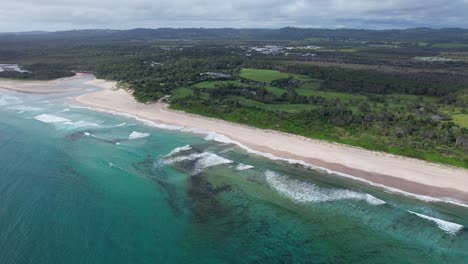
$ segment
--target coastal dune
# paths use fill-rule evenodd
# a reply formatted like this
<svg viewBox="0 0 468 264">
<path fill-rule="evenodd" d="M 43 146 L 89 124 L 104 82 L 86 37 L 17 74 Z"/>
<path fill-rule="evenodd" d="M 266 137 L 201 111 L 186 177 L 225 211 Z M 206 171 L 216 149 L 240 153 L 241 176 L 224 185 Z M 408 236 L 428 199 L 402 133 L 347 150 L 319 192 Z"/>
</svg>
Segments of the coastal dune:
<svg viewBox="0 0 468 264">
<path fill-rule="evenodd" d="M 145 104 L 137 102 L 131 94 L 124 90 L 116 88 L 116 82 L 95 79 L 90 81 L 87 74 L 78 74 L 75 78 L 82 78 L 86 85 L 102 87 L 100 91 L 80 95 L 74 98 L 74 103 L 95 109 L 127 114 L 154 122 L 181 127 L 188 131 L 203 133 L 211 139 L 235 143 L 247 150 L 275 159 L 294 160 L 310 167 L 349 178 L 405 195 L 422 196 L 426 199 L 453 201 L 468 204 L 468 170 L 423 161 L 359 148 L 340 144 L 326 142 L 280 132 L 255 128 L 169 109 L 167 104 L 160 102 L 152 104 Z M 0 81 L 0 89 L 7 85 L 9 89 L 23 92 L 40 93 L 63 93 L 63 83 L 58 88 L 56 84 L 66 79 L 49 82 Z M 65 91 L 70 92 L 70 88 Z"/>
</svg>

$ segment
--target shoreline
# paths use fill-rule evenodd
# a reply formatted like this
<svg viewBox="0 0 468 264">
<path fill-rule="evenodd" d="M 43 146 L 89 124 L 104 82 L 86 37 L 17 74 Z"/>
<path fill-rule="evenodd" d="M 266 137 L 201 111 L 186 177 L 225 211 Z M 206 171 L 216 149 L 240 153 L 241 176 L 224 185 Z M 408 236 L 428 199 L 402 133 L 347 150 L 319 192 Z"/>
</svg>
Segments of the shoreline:
<svg viewBox="0 0 468 264">
<path fill-rule="evenodd" d="M 155 122 L 155 127 L 179 129 L 183 132 L 190 132 L 204 135 L 208 139 L 237 145 L 248 152 L 266 157 L 275 160 L 281 160 L 292 163 L 296 163 L 312 169 L 339 176 L 397 194 L 432 202 L 445 202 L 468 207 L 468 170 L 385 153 L 367 150 L 361 148 L 311 139 L 296 135 L 270 130 L 265 130 L 240 124 L 231 123 L 223 120 L 206 117 L 169 109 L 167 104 L 162 103 L 146 104 L 137 102 L 132 95 L 121 89 L 116 89 L 116 82 L 94 79 L 83 84 L 100 87 L 102 90 L 84 94 L 74 97 L 72 101 L 80 106 L 95 110 L 137 118 L 144 122 Z M 87 74 L 79 74 L 71 78 L 79 78 Z M 50 93 L 54 93 L 53 88 L 49 88 Z"/>
<path fill-rule="evenodd" d="M 39 94 L 57 94 L 77 92 L 81 90 L 75 88 L 71 89 L 57 87 L 57 85 L 62 84 L 65 82 L 76 79 L 79 79 L 89 75 L 82 73 L 77 73 L 73 76 L 52 80 L 22 80 L 12 79 L 0 78 L 0 89 L 10 90 L 22 93 Z"/>
<path fill-rule="evenodd" d="M 366 183 L 378 187 L 409 196 L 426 196 L 449 202 L 468 202 L 468 170 L 442 165 L 381 152 L 377 152 L 340 144 L 321 141 L 270 130 L 265 130 L 240 124 L 231 123 L 226 121 L 168 109 L 168 105 L 163 103 L 145 104 L 137 102 L 130 94 L 123 90 L 110 89 L 115 86 L 115 82 L 100 80 L 95 80 L 88 83 L 104 88 L 104 90 L 75 97 L 74 101 L 83 106 L 115 112 L 123 113 L 143 119 L 158 123 L 181 127 L 186 132 L 197 132 L 205 135 L 210 132 L 214 132 L 227 138 L 227 143 L 233 143 L 250 152 L 273 159 L 289 161 L 330 173 Z"/>
<path fill-rule="evenodd" d="M 434 202 L 447 203 L 464 207 L 468 207 L 467 193 L 462 191 L 448 188 L 442 188 L 426 185 L 396 177 L 378 173 L 372 173 L 357 169 L 350 168 L 336 163 L 331 163 L 321 160 L 302 157 L 289 153 L 285 153 L 265 147 L 260 147 L 256 150 L 222 135 L 213 132 L 179 126 L 172 124 L 162 123 L 159 120 L 156 122 L 128 113 L 86 105 L 75 100 L 78 105 L 74 107 L 87 109 L 134 119 L 147 125 L 160 129 L 171 130 L 175 130 L 186 133 L 191 133 L 203 136 L 207 139 L 214 133 L 218 136 L 223 137 L 219 140 L 215 139 L 208 139 L 222 143 L 233 144 L 247 152 L 256 155 L 275 161 L 282 161 L 299 165 L 305 168 L 343 178 L 350 179 L 355 182 L 360 182 L 372 187 L 391 193 L 428 202 Z M 281 154 L 285 155 L 277 156 L 272 153 Z M 407 158 L 397 156 L 395 158 Z M 438 164 L 428 163 L 437 166 Z M 285 158 L 286 155 L 291 158 Z M 296 159 L 291 157 L 299 157 Z"/>
</svg>

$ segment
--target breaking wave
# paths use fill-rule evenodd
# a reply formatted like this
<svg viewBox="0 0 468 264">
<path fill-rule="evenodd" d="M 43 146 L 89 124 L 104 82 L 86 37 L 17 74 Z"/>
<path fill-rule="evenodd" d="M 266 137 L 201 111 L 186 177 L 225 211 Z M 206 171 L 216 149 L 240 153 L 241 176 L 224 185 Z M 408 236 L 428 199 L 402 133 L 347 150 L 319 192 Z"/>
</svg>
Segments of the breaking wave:
<svg viewBox="0 0 468 264">
<path fill-rule="evenodd" d="M 8 108 L 8 109 L 15 110 L 23 112 L 28 111 L 38 111 L 42 110 L 42 108 L 29 106 L 23 105 L 16 105 L 18 106 L 13 106 Z"/>
<path fill-rule="evenodd" d="M 310 202 L 314 203 L 331 201 L 342 200 L 362 200 L 372 205 L 380 205 L 385 204 L 385 202 L 369 194 L 361 193 L 349 190 L 331 189 L 327 189 L 319 187 L 317 185 L 287 178 L 271 171 L 266 171 L 265 175 L 268 185 L 286 197 L 287 197 L 294 201 L 301 203 L 306 203 Z"/>
<path fill-rule="evenodd" d="M 71 124 L 71 121 L 68 119 L 61 117 L 53 115 L 47 114 L 42 114 L 34 117 L 34 119 L 44 123 L 67 123 Z"/>
<path fill-rule="evenodd" d="M 75 127 L 77 128 L 90 127 L 96 127 L 100 125 L 93 123 L 85 121 L 76 121 L 78 122 L 74 122 L 70 123 Z"/>
<path fill-rule="evenodd" d="M 408 211 L 408 212 L 417 216 L 424 219 L 434 222 L 438 227 L 440 229 L 451 235 L 454 235 L 462 229 L 463 227 L 462 225 L 450 222 L 436 218 L 432 217 L 422 214 L 411 211 Z"/>
<path fill-rule="evenodd" d="M 12 96 L 6 95 L 0 95 L 0 106 L 5 106 L 13 104 L 21 104 L 23 102 L 20 98 Z"/>
<path fill-rule="evenodd" d="M 140 132 L 134 131 L 129 135 L 128 139 L 131 140 L 139 139 L 148 137 L 151 135 L 148 133 L 142 133 Z"/>
<path fill-rule="evenodd" d="M 178 147 L 176 148 L 166 155 L 164 156 L 166 157 L 170 157 L 175 155 L 181 152 L 190 150 L 193 148 L 189 145 L 184 145 L 186 146 Z"/>
<path fill-rule="evenodd" d="M 254 166 L 248 165 L 241 163 L 240 163 L 234 168 L 238 171 L 241 171 L 250 169 L 254 168 Z"/>
<path fill-rule="evenodd" d="M 54 115 L 48 114 L 42 114 L 34 117 L 34 119 L 44 123 L 58 123 L 68 125 L 73 127 L 74 128 L 96 127 L 100 125 L 82 120 L 74 122 L 66 118 Z"/>
<path fill-rule="evenodd" d="M 204 152 L 202 153 L 195 153 L 185 156 L 181 156 L 168 159 L 165 160 L 165 163 L 171 165 L 179 162 L 186 161 L 191 161 L 196 160 L 193 171 L 192 170 L 192 175 L 196 175 L 202 172 L 207 168 L 216 166 L 220 165 L 233 163 L 233 161 L 219 156 L 213 153 L 209 152 Z"/>
</svg>

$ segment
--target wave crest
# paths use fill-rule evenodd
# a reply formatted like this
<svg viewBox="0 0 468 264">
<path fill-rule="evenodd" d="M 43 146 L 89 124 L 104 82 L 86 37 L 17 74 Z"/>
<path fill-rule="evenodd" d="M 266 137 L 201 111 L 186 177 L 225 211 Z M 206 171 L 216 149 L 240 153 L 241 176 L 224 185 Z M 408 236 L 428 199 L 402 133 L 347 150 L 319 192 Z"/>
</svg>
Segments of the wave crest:
<svg viewBox="0 0 468 264">
<path fill-rule="evenodd" d="M 166 157 L 170 157 L 175 155 L 181 152 L 187 151 L 192 149 L 193 148 L 189 145 L 184 145 L 186 146 L 178 147 L 176 148 L 166 155 L 164 156 Z"/>
<path fill-rule="evenodd" d="M 302 203 L 306 203 L 310 202 L 314 203 L 331 201 L 342 200 L 362 200 L 372 205 L 380 205 L 385 204 L 385 202 L 369 194 L 361 193 L 349 190 L 331 189 L 327 189 L 319 187 L 317 185 L 287 178 L 271 171 L 268 171 L 264 173 L 269 186 L 277 191 L 281 194 L 289 198 L 294 201 Z"/>
<path fill-rule="evenodd" d="M 70 123 L 70 120 L 65 118 L 53 115 L 47 114 L 42 114 L 34 117 L 34 119 L 44 123 Z"/>
<path fill-rule="evenodd" d="M 6 95 L 0 95 L 0 106 L 5 106 L 13 104 L 21 104 L 23 102 L 20 98 L 12 96 Z"/>
<path fill-rule="evenodd" d="M 216 166 L 220 165 L 233 163 L 233 161 L 222 157 L 210 152 L 203 152 L 201 153 L 195 153 L 185 156 L 176 157 L 165 160 L 165 163 L 171 165 L 179 162 L 186 161 L 196 160 L 193 170 L 191 174 L 196 175 L 202 172 L 207 168 Z"/>
<path fill-rule="evenodd" d="M 417 216 L 424 219 L 434 222 L 438 227 L 440 229 L 451 235 L 454 235 L 460 231 L 463 227 L 464 226 L 456 223 L 455 223 L 432 217 L 422 214 L 411 211 L 408 211 L 408 212 Z"/>
<path fill-rule="evenodd" d="M 254 166 L 248 165 L 241 163 L 239 163 L 236 167 L 235 169 L 238 171 L 241 171 L 250 169 L 254 168 Z"/>
<path fill-rule="evenodd" d="M 131 140 L 139 139 L 149 137 L 150 135 L 149 133 L 145 133 L 134 131 L 129 135 L 128 139 Z"/>
</svg>

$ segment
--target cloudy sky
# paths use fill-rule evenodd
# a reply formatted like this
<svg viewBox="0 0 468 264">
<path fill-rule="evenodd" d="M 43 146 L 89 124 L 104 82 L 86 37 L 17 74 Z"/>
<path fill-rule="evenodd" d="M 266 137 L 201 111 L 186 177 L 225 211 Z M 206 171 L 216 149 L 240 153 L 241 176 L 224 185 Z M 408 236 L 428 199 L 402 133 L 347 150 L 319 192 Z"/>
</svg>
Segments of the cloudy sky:
<svg viewBox="0 0 468 264">
<path fill-rule="evenodd" d="M 286 26 L 332 28 L 370 28 L 375 29 L 421 27 L 459 27 L 468 28 L 468 0 L 308 0 L 74 0 L 0 0 L 0 32 L 43 30 L 53 31 L 60 30 L 97 28 L 106 29 L 126 29 L 140 27 L 154 28 L 163 27 L 257 27 L 277 28 Z"/>
</svg>

